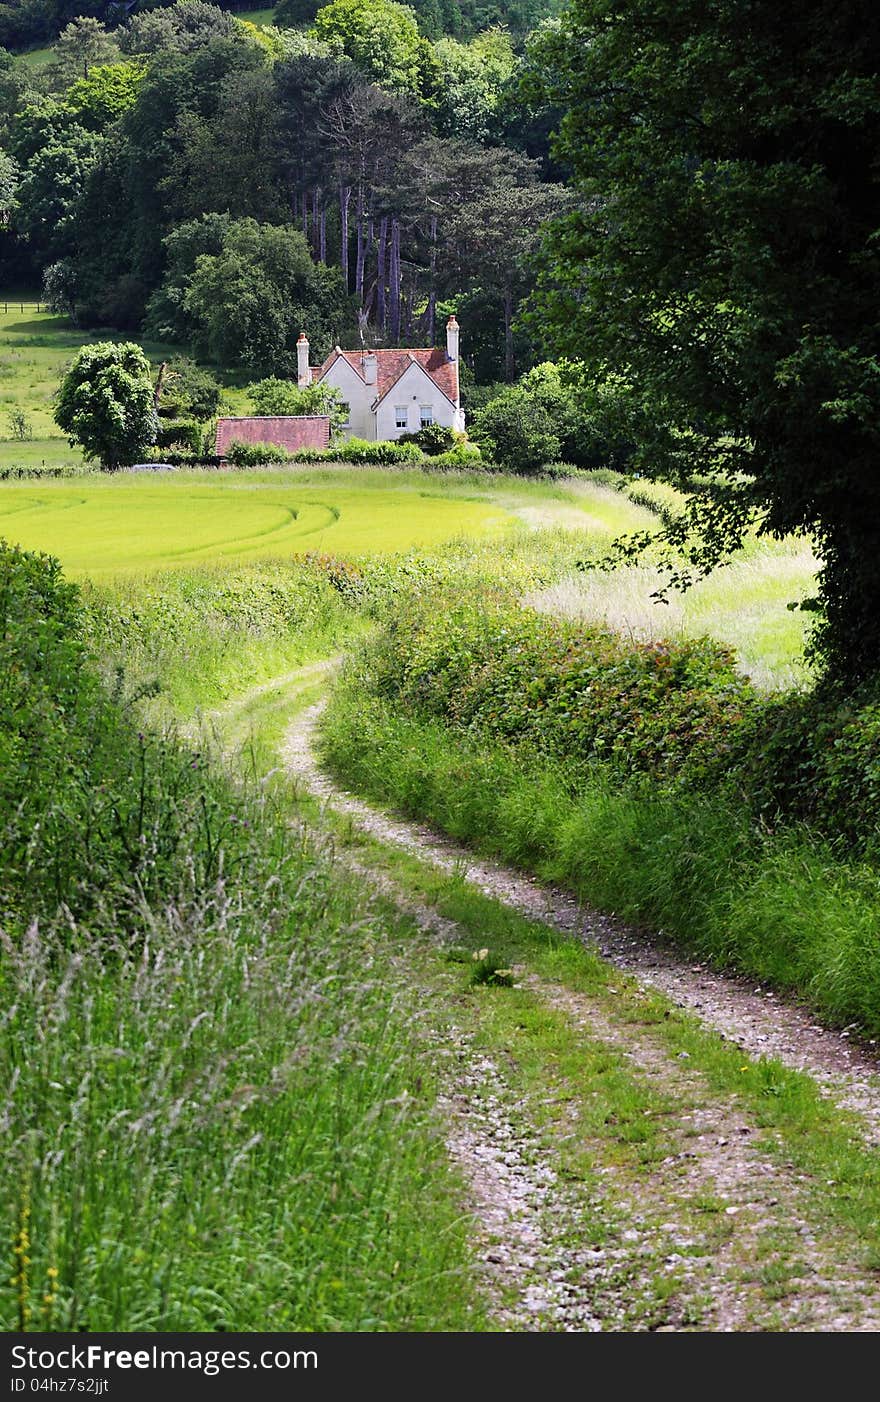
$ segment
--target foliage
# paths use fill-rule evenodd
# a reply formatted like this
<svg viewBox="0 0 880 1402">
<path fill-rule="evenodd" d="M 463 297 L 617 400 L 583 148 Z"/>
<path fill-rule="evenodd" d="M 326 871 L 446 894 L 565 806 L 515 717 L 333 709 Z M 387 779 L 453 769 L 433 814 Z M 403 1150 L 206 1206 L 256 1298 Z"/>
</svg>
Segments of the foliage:
<svg viewBox="0 0 880 1402">
<path fill-rule="evenodd" d="M 237 467 L 256 467 L 268 464 L 284 464 L 294 460 L 294 455 L 279 445 L 268 442 L 246 443 L 234 439 L 229 445 L 226 455 L 229 461 Z"/>
<path fill-rule="evenodd" d="M 65 85 L 77 79 L 88 79 L 93 68 L 114 63 L 118 59 L 119 51 L 115 39 L 96 18 L 81 15 L 67 23 L 54 44 L 52 66 L 54 74 L 59 82 Z"/>
<path fill-rule="evenodd" d="M 413 9 L 394 0 L 331 0 L 317 11 L 313 28 L 317 39 L 337 47 L 355 62 L 368 78 L 380 81 L 393 90 L 417 94 L 424 88 L 426 54 L 431 51 L 421 38 Z"/>
<path fill-rule="evenodd" d="M 441 135 L 464 137 L 483 142 L 495 141 L 501 136 L 503 96 L 517 66 L 512 45 L 506 29 L 494 28 L 481 34 L 466 46 L 451 38 L 441 39 L 434 47 L 440 70 L 436 96 L 437 128 Z"/>
<path fill-rule="evenodd" d="M 33 437 L 32 424 L 28 415 L 20 407 L 10 411 L 9 416 L 13 437 L 20 441 L 28 440 Z"/>
<path fill-rule="evenodd" d="M 190 358 L 177 355 L 168 360 L 162 373 L 158 409 L 160 418 L 176 418 L 190 415 L 196 420 L 207 420 L 216 415 L 220 402 L 221 386 L 213 375 Z"/>
<path fill-rule="evenodd" d="M 696 470 L 715 474 L 671 544 L 689 549 L 695 570 L 708 568 L 739 542 L 755 514 L 769 533 L 811 532 L 824 561 L 818 585 L 822 612 L 816 643 L 830 672 L 851 683 L 880 668 L 880 484 L 876 472 L 880 393 L 876 354 L 880 273 L 875 255 L 880 95 L 876 81 L 880 17 L 854 2 L 828 9 L 809 0 L 782 9 L 766 0 L 751 5 L 746 25 L 738 6 L 639 0 L 609 8 L 602 0 L 573 0 L 548 48 L 543 90 L 548 99 L 566 108 L 559 151 L 572 167 L 582 202 L 548 240 L 546 270 L 532 325 L 554 354 L 584 359 L 596 383 L 617 372 L 630 381 L 637 427 L 637 469 L 678 483 Z"/>
<path fill-rule="evenodd" d="M 135 14 L 126 29 L 120 33 L 120 42 L 125 52 L 137 55 L 151 55 L 167 51 L 190 53 L 216 39 L 232 39 L 236 33 L 236 21 L 229 12 L 202 0 L 179 0 L 176 4 Z"/>
<path fill-rule="evenodd" d="M 347 411 L 343 406 L 340 389 L 325 383 L 318 383 L 300 387 L 292 381 L 270 377 L 250 386 L 248 392 L 256 413 L 265 416 L 285 415 L 330 416 L 331 437 L 337 435 L 347 422 Z"/>
<path fill-rule="evenodd" d="M 140 453 L 156 439 L 157 426 L 150 366 L 140 347 L 133 343 L 98 342 L 81 348 L 62 381 L 56 400 L 55 421 L 70 437 L 81 445 L 87 458 L 97 458 L 104 469 L 111 470 L 136 461 Z"/>
<path fill-rule="evenodd" d="M 540 752 L 566 758 L 581 768 L 598 758 L 622 775 L 650 774 L 655 781 L 686 781 L 699 786 L 707 772 L 729 759 L 733 737 L 747 710 L 757 703 L 750 685 L 735 673 L 730 651 L 705 639 L 633 645 L 608 630 L 545 619 L 525 610 L 499 605 L 490 597 L 433 599 L 400 612 L 394 627 L 387 632 L 375 663 L 376 691 L 397 696 L 400 705 L 445 719 L 461 730 L 517 744 L 528 744 Z"/>
<path fill-rule="evenodd" d="M 417 432 L 401 434 L 397 440 L 400 443 L 413 443 L 430 456 L 436 456 L 453 448 L 460 437 L 453 429 L 437 423 L 423 426 Z"/>
<path fill-rule="evenodd" d="M 203 425 L 196 420 L 163 418 L 159 422 L 155 443 L 157 449 L 167 449 L 175 447 L 200 456 L 203 446 Z"/>
<path fill-rule="evenodd" d="M 536 473 L 550 463 L 562 461 L 583 469 L 608 468 L 615 470 L 626 468 L 636 446 L 630 436 L 628 387 L 612 377 L 601 386 L 584 385 L 580 367 L 546 362 L 527 372 L 515 386 L 507 387 L 476 412 L 472 430 L 474 438 L 485 449 L 487 456 L 510 472 Z"/>
<path fill-rule="evenodd" d="M 228 223 L 219 253 L 198 255 L 183 296 L 183 308 L 194 324 L 193 347 L 218 364 L 234 365 L 271 374 L 292 373 L 296 366 L 296 339 L 303 325 L 314 328 L 314 343 L 328 346 L 339 326 L 350 322 L 350 314 L 338 274 L 314 264 L 302 234 L 288 227 L 259 224 L 250 218 Z"/>
</svg>

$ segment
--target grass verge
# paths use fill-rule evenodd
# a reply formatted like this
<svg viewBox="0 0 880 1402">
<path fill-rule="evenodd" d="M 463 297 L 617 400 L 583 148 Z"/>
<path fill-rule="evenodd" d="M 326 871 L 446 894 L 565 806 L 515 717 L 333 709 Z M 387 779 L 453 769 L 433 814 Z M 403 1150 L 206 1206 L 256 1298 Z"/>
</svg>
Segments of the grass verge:
<svg viewBox="0 0 880 1402">
<path fill-rule="evenodd" d="M 470 1283 L 466 1230 L 432 1111 L 432 1077 L 421 1037 L 417 991 L 398 975 L 395 924 L 365 910 L 362 895 L 320 840 L 307 835 L 289 789 L 261 771 L 250 780 L 230 775 L 211 752 L 185 744 L 172 729 L 139 730 L 129 702 L 100 686 L 90 667 L 80 598 L 47 560 L 0 551 L 0 873 L 0 1036 L 5 1070 L 0 1132 L 0 1195 L 12 1268 L 0 1277 L 0 1327 L 8 1331 L 479 1330 L 483 1317 Z M 314 647 L 328 616 L 305 609 L 299 615 L 298 647 Z M 166 679 L 177 676 L 170 642 L 164 658 Z"/>
<path fill-rule="evenodd" d="M 880 874 L 873 866 L 840 860 L 831 846 L 795 827 L 771 833 L 752 826 L 737 807 L 720 797 L 682 796 L 641 785 L 612 785 L 598 764 L 575 782 L 564 765 L 468 737 L 439 722 L 399 713 L 389 699 L 369 695 L 353 671 L 337 688 L 323 724 L 324 755 L 331 768 L 353 787 L 408 814 L 424 818 L 476 848 L 569 887 L 591 905 L 658 928 L 703 957 L 800 993 L 831 1021 L 858 1024 L 868 1035 L 880 1035 L 880 959 L 875 936 L 880 908 Z"/>
</svg>

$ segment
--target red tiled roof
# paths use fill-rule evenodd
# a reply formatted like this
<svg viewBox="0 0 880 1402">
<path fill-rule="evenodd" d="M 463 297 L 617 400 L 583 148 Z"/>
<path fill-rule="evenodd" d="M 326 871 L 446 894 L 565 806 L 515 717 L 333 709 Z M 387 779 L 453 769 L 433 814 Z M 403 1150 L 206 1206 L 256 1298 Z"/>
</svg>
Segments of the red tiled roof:
<svg viewBox="0 0 880 1402">
<path fill-rule="evenodd" d="M 377 368 L 376 399 L 382 400 L 413 361 L 417 362 L 429 375 L 444 395 L 454 404 L 458 400 L 458 376 L 457 361 L 450 361 L 445 350 L 438 347 L 427 348 L 377 349 L 371 351 L 378 361 Z M 321 379 L 341 353 L 360 378 L 364 378 L 362 366 L 364 355 L 359 351 L 338 351 L 334 350 L 321 367 L 311 372 L 314 380 Z"/>
<path fill-rule="evenodd" d="M 330 416 L 261 416 L 263 417 L 219 418 L 217 427 L 216 454 L 225 458 L 232 443 L 237 441 L 246 444 L 269 443 L 283 448 L 290 452 L 303 448 L 325 448 L 329 446 L 330 434 Z"/>
</svg>

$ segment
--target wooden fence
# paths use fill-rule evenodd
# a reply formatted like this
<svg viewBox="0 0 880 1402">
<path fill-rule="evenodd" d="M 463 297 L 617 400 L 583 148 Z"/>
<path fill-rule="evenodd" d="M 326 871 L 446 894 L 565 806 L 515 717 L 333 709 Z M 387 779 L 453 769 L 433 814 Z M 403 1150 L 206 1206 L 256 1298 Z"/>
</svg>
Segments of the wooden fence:
<svg viewBox="0 0 880 1402">
<path fill-rule="evenodd" d="M 5 314 L 18 309 L 22 314 L 26 311 L 35 311 L 38 313 L 48 310 L 45 305 L 40 302 L 35 302 L 21 301 L 14 299 L 10 301 L 4 300 L 0 302 L 0 306 Z"/>
</svg>

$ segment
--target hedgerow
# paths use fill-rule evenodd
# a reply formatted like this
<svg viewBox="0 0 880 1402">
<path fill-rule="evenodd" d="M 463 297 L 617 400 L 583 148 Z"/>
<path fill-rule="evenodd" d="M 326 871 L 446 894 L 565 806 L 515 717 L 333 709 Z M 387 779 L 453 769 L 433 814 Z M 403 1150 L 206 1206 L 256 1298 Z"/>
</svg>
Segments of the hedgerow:
<svg viewBox="0 0 880 1402">
<path fill-rule="evenodd" d="M 538 615 L 485 588 L 468 594 L 449 581 L 410 600 L 396 593 L 384 630 L 368 644 L 362 663 L 365 689 L 388 699 L 403 712 L 442 719 L 469 736 L 496 741 L 568 763 L 573 782 L 596 764 L 620 782 L 635 780 L 662 788 L 705 793 L 724 790 L 764 824 L 800 821 L 862 853 L 880 853 L 880 697 L 870 688 L 854 697 L 824 689 L 808 694 L 762 695 L 737 671 L 734 651 L 707 638 L 637 643 L 601 627 Z"/>
</svg>

